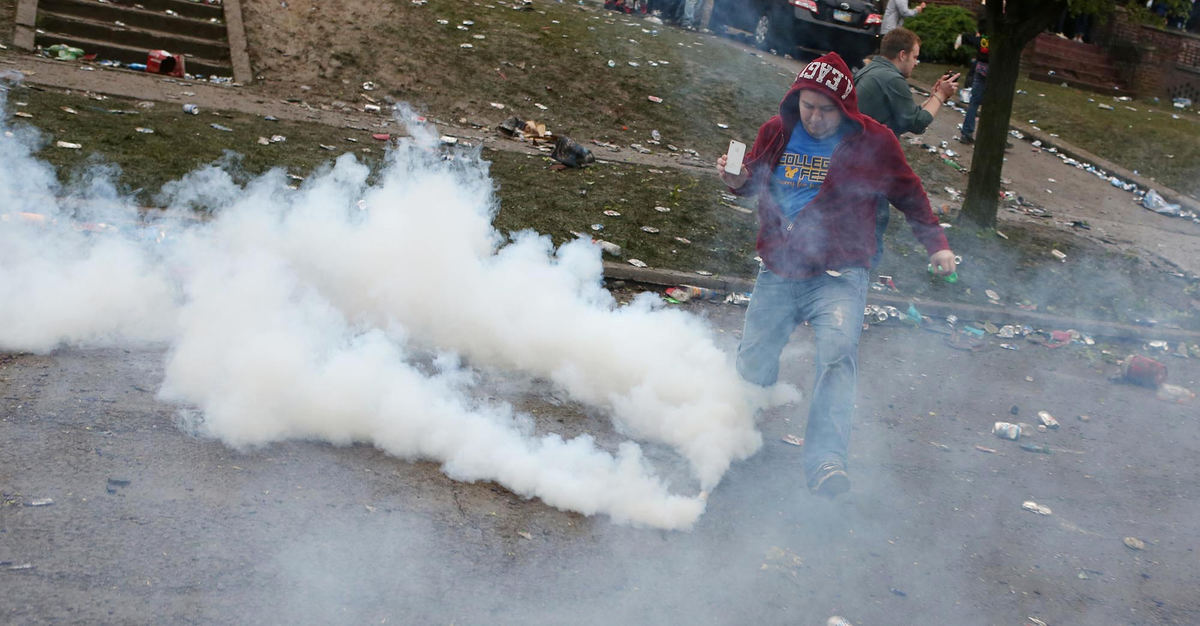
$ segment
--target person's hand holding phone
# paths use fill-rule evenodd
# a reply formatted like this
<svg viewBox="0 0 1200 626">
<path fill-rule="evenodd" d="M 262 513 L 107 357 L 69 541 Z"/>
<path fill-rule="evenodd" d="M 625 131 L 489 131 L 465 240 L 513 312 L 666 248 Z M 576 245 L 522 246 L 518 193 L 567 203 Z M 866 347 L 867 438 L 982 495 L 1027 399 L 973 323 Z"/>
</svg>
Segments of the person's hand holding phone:
<svg viewBox="0 0 1200 626">
<path fill-rule="evenodd" d="M 951 71 L 942 76 L 935 82 L 932 92 L 937 95 L 943 104 L 950 100 L 956 92 L 958 88 L 957 80 L 959 79 L 960 73 Z"/>
<path fill-rule="evenodd" d="M 746 147 L 744 144 L 735 140 L 731 140 L 727 153 L 718 158 L 717 165 L 721 180 L 731 188 L 736 189 L 744 185 L 749 177 L 749 173 L 743 165 L 743 161 Z"/>
</svg>

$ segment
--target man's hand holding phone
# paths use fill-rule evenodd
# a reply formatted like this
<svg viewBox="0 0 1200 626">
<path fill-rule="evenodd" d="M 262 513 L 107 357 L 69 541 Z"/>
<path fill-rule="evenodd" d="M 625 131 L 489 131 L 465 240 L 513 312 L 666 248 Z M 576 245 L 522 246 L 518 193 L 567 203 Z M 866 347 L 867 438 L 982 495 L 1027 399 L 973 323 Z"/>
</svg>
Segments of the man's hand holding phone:
<svg viewBox="0 0 1200 626">
<path fill-rule="evenodd" d="M 936 94 L 942 104 L 946 103 L 956 92 L 958 87 L 957 83 L 960 73 L 951 71 L 945 74 L 937 80 L 933 86 L 932 93 Z"/>
<path fill-rule="evenodd" d="M 749 173 L 743 165 L 743 161 L 746 148 L 745 144 L 731 139 L 727 153 L 718 158 L 717 165 L 721 180 L 731 188 L 736 189 L 744 185 L 749 177 Z"/>
</svg>

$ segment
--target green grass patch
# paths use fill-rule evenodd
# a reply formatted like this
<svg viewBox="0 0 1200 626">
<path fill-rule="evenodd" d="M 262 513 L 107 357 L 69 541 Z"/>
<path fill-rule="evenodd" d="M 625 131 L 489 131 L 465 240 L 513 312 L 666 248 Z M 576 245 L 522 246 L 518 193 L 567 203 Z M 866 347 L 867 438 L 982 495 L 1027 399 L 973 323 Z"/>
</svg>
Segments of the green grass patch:
<svg viewBox="0 0 1200 626">
<path fill-rule="evenodd" d="M 1072 144 L 1181 193 L 1200 199 L 1200 117 L 1195 109 L 1188 111 L 1175 110 L 1169 101 L 1140 100 L 1118 101 L 1114 97 L 1032 80 L 1023 75 L 1018 81 L 1017 89 L 1026 92 L 1015 94 L 1012 119 L 1031 124 Z M 950 66 L 924 62 L 916 69 L 915 78 L 930 84 Z M 1102 109 L 1099 104 L 1111 106 L 1112 110 Z"/>
</svg>

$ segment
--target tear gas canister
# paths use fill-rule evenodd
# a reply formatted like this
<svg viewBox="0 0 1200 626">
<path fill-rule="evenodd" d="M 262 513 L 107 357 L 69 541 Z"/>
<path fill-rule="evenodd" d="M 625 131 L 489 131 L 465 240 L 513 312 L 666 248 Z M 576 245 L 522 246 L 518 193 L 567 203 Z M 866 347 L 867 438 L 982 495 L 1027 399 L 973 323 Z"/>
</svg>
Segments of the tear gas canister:
<svg viewBox="0 0 1200 626">
<path fill-rule="evenodd" d="M 1164 364 L 1154 359 L 1139 355 L 1131 355 L 1126 358 L 1122 367 L 1122 372 L 1124 379 L 1131 383 L 1152 388 L 1157 388 L 1163 384 L 1167 377 L 1167 369 Z"/>
</svg>

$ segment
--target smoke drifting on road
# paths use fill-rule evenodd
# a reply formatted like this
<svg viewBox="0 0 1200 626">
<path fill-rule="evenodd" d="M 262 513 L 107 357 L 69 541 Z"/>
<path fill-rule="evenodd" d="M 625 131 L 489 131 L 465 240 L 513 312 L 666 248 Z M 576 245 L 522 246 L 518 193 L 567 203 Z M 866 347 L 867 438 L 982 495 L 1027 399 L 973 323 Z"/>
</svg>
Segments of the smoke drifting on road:
<svg viewBox="0 0 1200 626">
<path fill-rule="evenodd" d="M 770 398 L 743 385 L 701 319 L 659 307 L 653 296 L 620 307 L 602 287 L 599 250 L 584 240 L 554 248 L 549 238 L 528 231 L 506 238 L 490 226 L 496 205 L 485 163 L 470 153 L 443 154 L 430 130 L 417 126 L 390 153 L 376 183 L 368 184 L 368 168 L 347 154 L 293 191 L 283 171 L 271 172 L 241 187 L 220 167 L 203 168 L 164 188 L 163 202 L 173 208 L 155 223 L 112 193 L 110 184 L 90 184 L 91 193 L 58 188 L 52 170 L 30 156 L 37 137 L 5 128 L 0 155 L 9 166 L 0 173 L 0 192 L 12 199 L 0 227 L 0 349 L 45 352 L 60 346 L 164 340 L 170 343 L 161 398 L 200 410 L 195 430 L 239 448 L 292 439 L 371 444 L 403 459 L 434 459 L 458 481 L 494 480 L 522 496 L 536 497 L 555 507 L 663 528 L 688 528 L 705 509 L 703 492 L 715 486 L 732 461 L 750 456 L 761 444 L 752 411 Z M 481 367 L 549 380 L 576 400 L 609 413 L 619 433 L 635 440 L 668 445 L 688 462 L 695 484 L 673 485 L 659 475 L 632 440 L 606 451 L 587 435 L 569 439 L 535 432 L 534 418 L 471 393 Z M 201 224 L 168 218 L 200 203 L 212 208 L 212 219 Z M 118 224 L 120 230 L 80 231 L 80 225 Z"/>
</svg>

